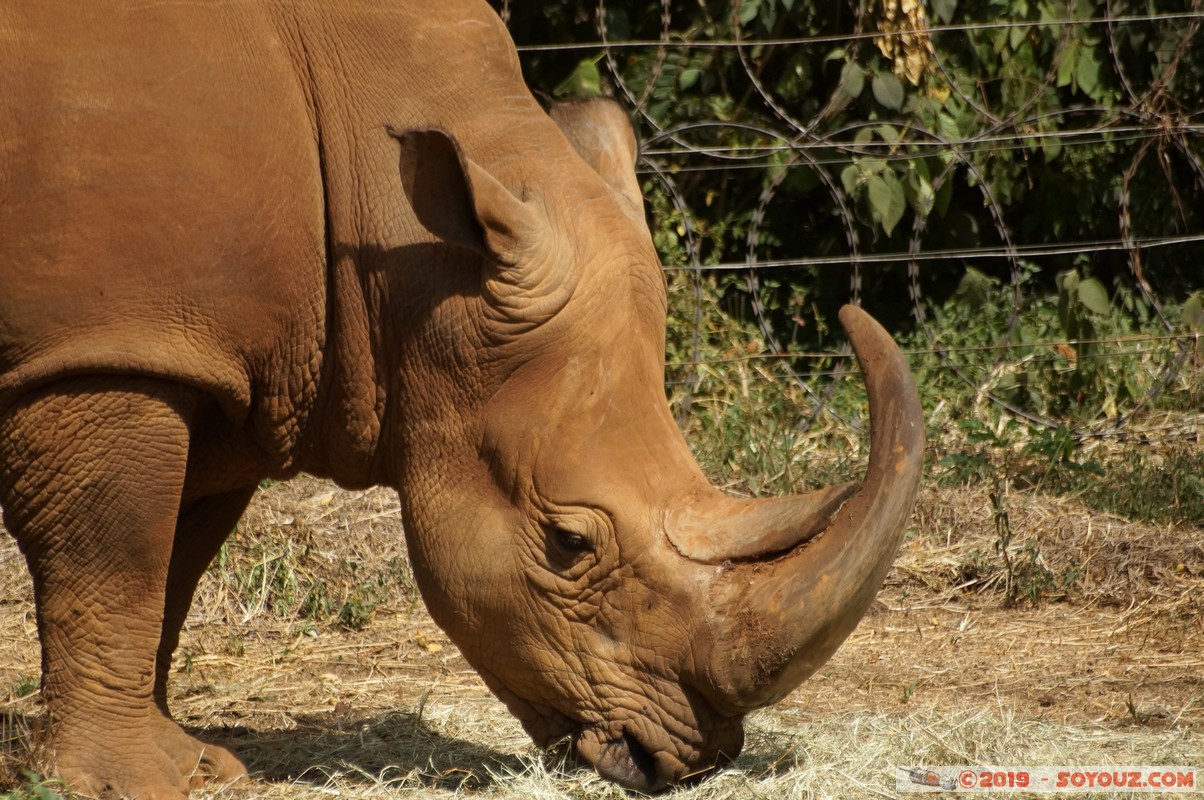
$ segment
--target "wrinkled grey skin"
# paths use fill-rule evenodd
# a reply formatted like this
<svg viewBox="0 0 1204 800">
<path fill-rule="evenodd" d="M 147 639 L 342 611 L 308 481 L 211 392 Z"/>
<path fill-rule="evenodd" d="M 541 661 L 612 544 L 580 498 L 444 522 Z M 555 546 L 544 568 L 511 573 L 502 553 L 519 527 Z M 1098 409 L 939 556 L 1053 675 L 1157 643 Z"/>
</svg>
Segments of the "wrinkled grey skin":
<svg viewBox="0 0 1204 800">
<path fill-rule="evenodd" d="M 523 85 L 512 43 L 484 2 L 441 2 L 87 4 L 48 1 L 0 6 L 0 505 L 34 575 L 50 753 L 56 772 L 83 794 L 176 800 L 207 780 L 234 780 L 246 772 L 232 752 L 194 739 L 171 720 L 166 697 L 171 658 L 197 582 L 261 481 L 307 471 L 347 486 L 389 485 L 398 489 L 414 573 L 433 616 L 540 745 L 571 736 L 579 756 L 625 786 L 652 791 L 722 764 L 740 752 L 744 714 L 780 699 L 832 654 L 866 609 L 887 571 L 913 502 L 923 443 L 915 386 L 891 338 L 858 309 L 841 312 L 867 379 L 874 430 L 866 480 L 798 497 L 741 502 L 709 487 L 669 415 L 662 387 L 666 295 L 634 175 L 635 138 L 615 105 L 597 102 L 542 111 Z"/>
</svg>

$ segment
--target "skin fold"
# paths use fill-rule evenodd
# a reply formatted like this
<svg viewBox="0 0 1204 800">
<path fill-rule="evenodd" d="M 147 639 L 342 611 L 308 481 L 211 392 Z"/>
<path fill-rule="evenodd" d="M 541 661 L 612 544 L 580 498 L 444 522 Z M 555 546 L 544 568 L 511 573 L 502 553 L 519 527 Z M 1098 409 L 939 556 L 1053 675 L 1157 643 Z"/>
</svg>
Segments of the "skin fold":
<svg viewBox="0 0 1204 800">
<path fill-rule="evenodd" d="M 799 497 L 736 501 L 709 487 L 668 412 L 663 386 L 666 292 L 635 177 L 636 139 L 620 107 L 604 100 L 541 109 L 523 84 L 513 43 L 484 2 L 91 3 L 0 3 L 0 507 L 34 577 L 49 753 L 58 774 L 84 795 L 177 800 L 208 780 L 235 780 L 246 773 L 235 754 L 193 738 L 172 721 L 166 697 L 172 656 L 197 583 L 261 481 L 306 472 L 352 487 L 386 484 L 397 489 L 415 577 L 432 615 L 539 745 L 571 738 L 581 760 L 625 786 L 650 792 L 716 768 L 740 753 L 744 714 L 780 699 L 828 658 L 864 613 L 888 570 L 914 501 L 923 443 L 918 397 L 907 367 L 889 335 L 858 308 L 841 312 L 871 396 L 872 454 L 865 481 Z"/>
</svg>

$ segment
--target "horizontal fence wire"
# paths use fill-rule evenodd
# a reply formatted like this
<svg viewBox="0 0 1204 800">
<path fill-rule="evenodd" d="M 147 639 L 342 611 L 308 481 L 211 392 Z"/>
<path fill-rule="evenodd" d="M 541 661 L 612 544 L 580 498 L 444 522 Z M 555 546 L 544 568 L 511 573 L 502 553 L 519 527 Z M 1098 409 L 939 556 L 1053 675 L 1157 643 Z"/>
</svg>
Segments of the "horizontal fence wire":
<svg viewBox="0 0 1204 800">
<path fill-rule="evenodd" d="M 901 28 L 893 31 L 851 32 L 847 34 L 806 36 L 798 37 L 730 40 L 680 39 L 675 42 L 669 39 L 620 41 L 604 40 L 585 42 L 535 44 L 517 44 L 518 52 L 536 52 L 574 50 L 653 48 L 681 42 L 700 48 L 733 48 L 753 46 L 813 46 L 829 44 L 842 44 L 859 40 L 872 40 L 884 37 L 901 38 L 908 36 L 961 32 L 1024 29 L 1036 27 L 1070 27 L 1103 24 L 1120 24 L 1140 22 L 1163 22 L 1198 18 L 1199 14 L 1194 12 L 1108 16 L 1086 19 L 1067 18 L 1061 19 L 1054 18 L 1037 21 L 1002 21 L 952 25 L 934 25 L 921 28 Z"/>
<path fill-rule="evenodd" d="M 1061 256 L 1110 251 L 1127 252 L 1135 248 L 1147 250 L 1174 245 L 1204 242 L 1204 233 L 1189 235 L 1134 239 L 1130 240 L 1117 239 L 1047 245 L 1015 245 L 1011 253 L 1031 259 L 1046 256 Z M 859 264 L 902 264 L 927 261 L 961 261 L 1001 257 L 1009 254 L 996 247 L 977 247 L 909 253 L 900 251 L 884 253 L 864 253 L 857 256 Z M 762 271 L 810 266 L 849 267 L 850 255 L 835 256 L 802 256 L 796 259 L 767 260 L 758 262 L 755 268 Z M 666 272 L 689 271 L 712 271 L 719 272 L 749 268 L 747 262 L 728 262 L 717 264 L 701 264 L 663 267 Z M 1204 263 L 1199 268 L 1204 270 Z"/>
<path fill-rule="evenodd" d="M 692 287 L 680 313 L 694 325 L 688 352 L 667 362 L 668 386 L 687 409 L 704 382 L 702 373 L 747 364 L 769 365 L 753 379 L 797 381 L 810 401 L 803 424 L 839 412 L 830 404 L 838 383 L 857 371 L 849 346 L 828 338 L 820 350 L 794 344 L 792 325 L 843 270 L 849 275 L 844 296 L 821 301 L 861 304 L 877 316 L 905 305 L 910 336 L 899 341 L 917 373 L 942 372 L 1005 413 L 1041 427 L 1067 429 L 1077 438 L 1200 438 L 1200 415 L 1187 413 L 1177 428 L 1152 411 L 1169 393 L 1198 390 L 1202 348 L 1198 330 L 1185 325 L 1179 311 L 1190 292 L 1204 285 L 1204 164 L 1201 157 L 1204 114 L 1190 85 L 1204 70 L 1201 0 L 1159 13 L 1123 13 L 1126 4 L 1110 0 L 1076 12 L 1072 4 L 1055 3 L 1064 13 L 1039 19 L 971 19 L 973 8 L 944 20 L 927 3 L 906 18 L 886 19 L 886 4 L 851 1 L 838 14 L 847 29 L 789 35 L 784 2 L 774 31 L 756 30 L 744 12 L 761 6 L 737 1 L 712 26 L 686 25 L 687 5 L 666 0 L 639 5 L 660 35 L 617 38 L 611 29 L 635 3 L 593 0 L 570 7 L 580 24 L 575 41 L 524 40 L 509 1 L 498 3 L 524 59 L 564 58 L 596 66 L 606 90 L 628 108 L 642 136 L 638 176 L 653 193 L 666 197 L 679 251 L 664 267 Z M 1009 182 L 1026 179 L 995 174 L 1000 164 L 1089 160 L 1106 153 L 1113 190 L 1095 199 L 1096 235 L 1075 237 L 1022 224 Z M 1145 331 L 1110 334 L 1046 325 L 1037 338 L 1018 333 L 1060 299 L 1052 274 L 1071 271 L 1083 279 L 1094 269 L 1107 274 L 1116 317 L 1143 320 Z M 1058 412 L 1018 402 L 1008 391 L 1026 371 L 1069 374 L 1097 366 L 1141 375 L 1097 414 Z M 958 271 L 982 277 L 1006 306 L 983 341 L 963 342 L 942 329 Z M 999 75 L 979 80 L 969 56 L 1004 38 L 1017 52 L 1042 37 L 1050 43 L 1033 79 L 1010 86 L 1009 111 L 994 110 Z M 703 346 L 719 281 L 759 332 L 765 346 L 757 352 L 717 355 Z M 781 63 L 793 53 L 811 53 L 842 68 L 812 83 L 821 102 L 808 104 L 779 90 Z M 709 68 L 741 104 L 714 114 L 678 114 L 684 105 L 703 106 L 691 88 Z M 942 230 L 950 218 L 936 198 L 950 195 L 972 212 L 978 227 L 971 243 L 952 246 Z M 888 231 L 870 194 L 882 185 L 911 180 L 907 207 Z M 708 228 L 711 204 L 724 202 L 739 182 L 740 224 L 721 238 Z M 779 226 L 794 216 L 796 227 L 823 229 L 829 236 L 810 250 L 805 236 L 782 237 Z M 1154 224 L 1136 201 L 1156 194 L 1167 199 L 1164 224 Z M 807 300 L 794 309 L 782 308 L 782 286 L 794 286 Z M 1087 91 L 1092 68 L 1105 75 L 1109 93 Z M 1150 41 L 1156 28 L 1162 43 L 1143 56 L 1128 41 Z M 1089 51 L 1094 60 L 1083 77 L 1066 66 Z M 874 105 L 880 85 L 904 93 Z M 798 207 L 799 189 L 802 182 L 815 209 Z M 963 114 L 957 121 L 940 110 L 941 102 Z M 923 66 L 913 75 L 903 53 Z M 927 103 L 937 109 L 926 116 L 916 110 Z M 1182 82 L 1191 96 L 1176 97 Z"/>
</svg>

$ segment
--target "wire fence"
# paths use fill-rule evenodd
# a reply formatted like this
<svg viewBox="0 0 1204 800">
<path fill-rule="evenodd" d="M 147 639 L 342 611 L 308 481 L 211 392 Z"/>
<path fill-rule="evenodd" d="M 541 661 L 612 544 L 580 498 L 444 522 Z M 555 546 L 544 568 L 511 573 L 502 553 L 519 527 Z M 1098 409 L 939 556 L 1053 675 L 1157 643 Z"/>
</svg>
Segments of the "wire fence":
<svg viewBox="0 0 1204 800">
<path fill-rule="evenodd" d="M 568 53 L 598 67 L 602 83 L 629 109 L 642 133 L 641 177 L 670 200 L 684 255 L 665 268 L 691 281 L 695 304 L 714 302 L 713 275 L 738 275 L 753 319 L 767 346 L 763 353 L 717 357 L 703 348 L 702 308 L 690 310 L 696 324 L 690 353 L 667 365 L 682 383 L 687 403 L 697 386 L 694 367 L 721 368 L 736 362 L 765 361 L 775 374 L 804 386 L 812 402 L 807 421 L 834 412 L 828 403 L 839 376 L 851 369 L 849 346 L 829 342 L 817 350 L 800 349 L 766 301 L 766 283 L 804 282 L 818 274 L 827 293 L 848 274 L 841 301 L 863 304 L 877 316 L 884 307 L 907 305 L 907 351 L 917 372 L 942 371 L 997 409 L 1040 427 L 1068 429 L 1075 437 L 1199 438 L 1202 416 L 1179 400 L 1174 424 L 1148 412 L 1171 392 L 1196 397 L 1201 366 L 1200 332 L 1183 315 L 1190 292 L 1204 287 L 1204 147 L 1204 113 L 1191 97 L 1175 96 L 1187 70 L 1204 64 L 1201 0 L 1167 13 L 1123 13 L 1109 0 L 1087 17 L 1065 16 L 944 23 L 932 3 L 887 25 L 879 3 L 852 3 L 848 30 L 796 36 L 755 36 L 740 15 L 747 2 L 731 5 L 729 25 L 682 27 L 672 0 L 661 0 L 658 37 L 622 39 L 613 34 L 614 0 L 578 7 L 578 19 L 588 18 L 594 36 L 576 41 L 525 41 L 515 32 L 520 54 L 527 59 Z M 804 116 L 798 99 L 779 92 L 781 53 L 812 48 L 856 64 L 857 47 L 894 58 L 922 76 L 907 91 L 952 100 L 974 119 L 955 126 L 895 107 L 858 117 L 848 87 L 858 68 L 842 70 L 838 90 Z M 1092 202 L 1106 235 L 1078 239 L 1018 222 L 1008 181 L 991 172 L 991 158 L 1091 160 L 1108 151 L 1114 191 Z M 1058 302 L 1052 274 L 1107 258 L 1124 266 L 1114 272 L 1111 300 L 1122 314 L 1145 310 L 1144 325 L 1121 330 L 1064 324 L 1021 333 L 1034 307 Z M 954 53 L 1002 34 L 1020 38 L 1038 30 L 1057 39 L 1051 55 L 1003 112 L 988 102 L 986 80 L 969 75 Z M 1025 372 L 1037 369 L 1072 371 L 1089 362 L 1107 364 L 1119 375 L 1142 372 L 1092 414 L 1068 414 L 1051 406 L 1016 399 Z M 951 338 L 942 313 L 958 270 L 995 274 L 1009 304 L 982 341 Z M 680 119 L 669 96 L 706 51 L 729 55 L 728 91 L 757 113 L 716 113 L 713 118 Z M 867 197 L 864 175 L 906 175 L 924 160 L 937 166 L 910 193 L 897 235 L 884 235 L 879 198 Z M 1078 102 L 1049 109 L 1048 96 L 1066 88 L 1070 59 L 1083 59 L 1089 41 L 1110 78 L 1109 102 Z M 742 238 L 742 246 L 717 246 L 697 222 L 742 174 L 756 179 L 741 221 L 728 235 Z M 793 208 L 803 181 L 840 230 L 839 247 L 810 248 L 804 235 L 785 245 L 769 227 L 795 215 L 801 226 L 816 224 L 814 212 Z M 949 246 L 938 198 L 954 182 L 959 203 L 973 197 L 984 225 L 969 244 Z M 1158 69 L 1135 68 L 1132 42 L 1154 26 L 1162 31 Z M 1135 212 L 1134 203 L 1153 194 L 1165 199 L 1164 225 Z M 510 20 L 510 2 L 498 8 Z"/>
</svg>

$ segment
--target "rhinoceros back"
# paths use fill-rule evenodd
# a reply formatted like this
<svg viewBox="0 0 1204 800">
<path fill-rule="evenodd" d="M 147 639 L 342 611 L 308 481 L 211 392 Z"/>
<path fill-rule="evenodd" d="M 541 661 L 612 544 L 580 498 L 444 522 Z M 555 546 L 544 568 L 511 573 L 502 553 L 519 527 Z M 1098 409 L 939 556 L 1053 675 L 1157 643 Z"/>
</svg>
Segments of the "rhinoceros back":
<svg viewBox="0 0 1204 800">
<path fill-rule="evenodd" d="M 152 374 L 204 387 L 235 413 L 254 390 L 254 373 L 320 329 L 324 288 L 322 187 L 315 154 L 313 126 L 286 47 L 252 4 L 236 4 L 237 18 L 203 4 L 148 4 L 139 8 L 43 0 L 0 9 L 0 404 L 32 384 L 79 372 Z"/>
</svg>

